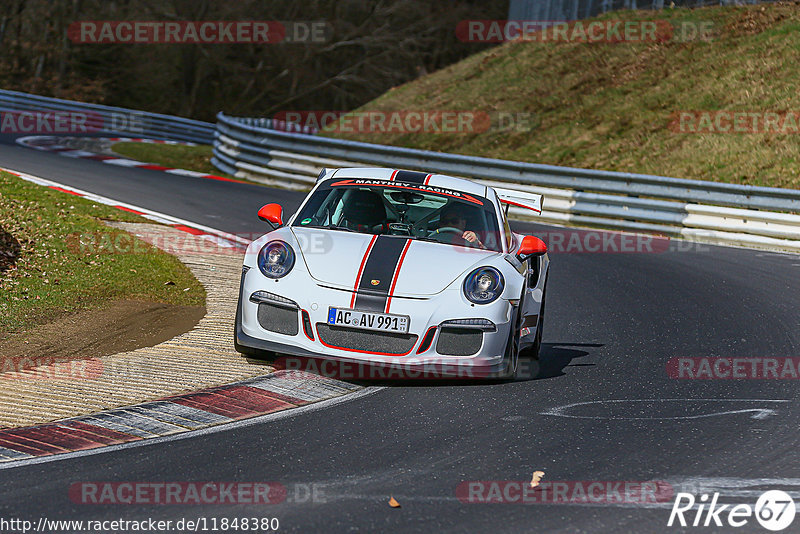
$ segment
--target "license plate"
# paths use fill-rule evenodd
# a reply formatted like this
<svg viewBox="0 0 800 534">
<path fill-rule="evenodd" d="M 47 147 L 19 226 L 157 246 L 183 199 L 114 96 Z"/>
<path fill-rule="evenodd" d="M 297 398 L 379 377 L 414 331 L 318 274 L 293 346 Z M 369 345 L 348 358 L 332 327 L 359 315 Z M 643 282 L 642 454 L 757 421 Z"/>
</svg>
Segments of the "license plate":
<svg viewBox="0 0 800 534">
<path fill-rule="evenodd" d="M 385 331 L 399 333 L 407 333 L 409 329 L 409 317 L 407 316 L 344 309 L 329 307 L 328 322 L 329 325 L 340 326 L 346 326 L 354 328 L 377 331 Z"/>
</svg>

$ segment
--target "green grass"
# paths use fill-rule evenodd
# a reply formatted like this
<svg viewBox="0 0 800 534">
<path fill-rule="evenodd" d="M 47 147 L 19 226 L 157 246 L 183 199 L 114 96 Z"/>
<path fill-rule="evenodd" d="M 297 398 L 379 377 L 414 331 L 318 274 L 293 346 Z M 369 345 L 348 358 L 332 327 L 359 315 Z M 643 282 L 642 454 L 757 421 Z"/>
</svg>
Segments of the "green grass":
<svg viewBox="0 0 800 534">
<path fill-rule="evenodd" d="M 112 150 L 120 155 L 144 162 L 158 164 L 163 166 L 183 169 L 232 178 L 234 177 L 220 171 L 210 163 L 212 155 L 212 147 L 207 145 L 199 145 L 195 146 L 181 145 L 157 144 L 130 142 L 120 142 L 113 145 Z"/>
<path fill-rule="evenodd" d="M 752 6 L 614 12 L 598 18 L 636 20 L 664 19 L 676 25 L 686 22 L 710 21 L 713 35 L 710 41 L 587 44 L 573 43 L 511 42 L 480 52 L 454 65 L 394 89 L 363 107 L 360 111 L 437 110 L 524 112 L 534 114 L 536 127 L 529 131 L 490 130 L 484 133 L 434 134 L 330 134 L 326 135 L 377 143 L 549 164 L 644 173 L 747 184 L 800 188 L 800 134 L 697 134 L 673 132 L 669 127 L 673 113 L 688 110 L 710 110 L 800 112 L 800 70 L 797 65 L 800 37 L 800 6 L 793 4 L 763 4 Z"/>
<path fill-rule="evenodd" d="M 173 256 L 162 252 L 136 239 L 135 253 L 110 253 L 110 246 L 102 250 L 81 248 L 78 242 L 111 243 L 120 232 L 105 225 L 102 220 L 148 222 L 142 218 L 111 207 L 92 203 L 84 199 L 33 184 L 4 172 L 0 176 L 0 227 L 6 235 L 5 244 L 9 233 L 19 244 L 16 264 L 0 273 L 0 337 L 46 322 L 66 312 L 98 307 L 108 302 L 124 299 L 143 300 L 180 305 L 205 305 L 205 291 L 186 266 Z"/>
</svg>

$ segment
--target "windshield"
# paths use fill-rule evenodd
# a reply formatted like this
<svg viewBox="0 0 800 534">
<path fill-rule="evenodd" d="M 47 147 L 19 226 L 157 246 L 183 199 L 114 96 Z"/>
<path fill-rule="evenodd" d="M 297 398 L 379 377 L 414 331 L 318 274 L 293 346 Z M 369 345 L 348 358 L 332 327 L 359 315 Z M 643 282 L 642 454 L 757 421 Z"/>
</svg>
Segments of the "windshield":
<svg viewBox="0 0 800 534">
<path fill-rule="evenodd" d="M 318 227 L 369 234 L 379 234 L 409 236 L 416 239 L 502 252 L 502 245 L 496 216 L 493 205 L 485 198 L 440 188 L 397 182 L 361 179 L 330 180 L 317 189 L 294 220 L 293 227 Z"/>
</svg>

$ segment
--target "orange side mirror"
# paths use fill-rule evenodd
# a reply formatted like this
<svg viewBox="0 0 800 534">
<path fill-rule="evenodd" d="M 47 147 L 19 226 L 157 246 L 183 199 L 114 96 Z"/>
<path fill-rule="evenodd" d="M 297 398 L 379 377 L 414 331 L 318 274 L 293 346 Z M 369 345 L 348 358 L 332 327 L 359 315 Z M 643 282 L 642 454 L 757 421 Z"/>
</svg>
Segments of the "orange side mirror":
<svg viewBox="0 0 800 534">
<path fill-rule="evenodd" d="M 268 222 L 277 226 L 283 226 L 282 215 L 282 207 L 278 204 L 267 204 L 258 210 L 258 217 L 263 221 Z"/>
<path fill-rule="evenodd" d="M 531 256 L 541 256 L 547 253 L 547 245 L 541 240 L 534 236 L 525 236 L 523 239 L 517 254 L 521 258 L 525 258 Z"/>
</svg>

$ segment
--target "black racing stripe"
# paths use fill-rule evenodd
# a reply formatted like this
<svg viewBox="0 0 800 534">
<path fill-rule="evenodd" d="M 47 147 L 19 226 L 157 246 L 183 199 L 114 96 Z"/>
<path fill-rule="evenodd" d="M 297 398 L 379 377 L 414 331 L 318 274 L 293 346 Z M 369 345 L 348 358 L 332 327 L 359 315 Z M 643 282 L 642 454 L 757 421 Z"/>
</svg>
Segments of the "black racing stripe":
<svg viewBox="0 0 800 534">
<path fill-rule="evenodd" d="M 415 183 L 424 184 L 425 179 L 429 173 L 418 172 L 412 171 L 398 171 L 395 177 L 394 181 Z"/>
<path fill-rule="evenodd" d="M 379 236 L 373 246 L 365 265 L 357 292 L 354 307 L 358 310 L 384 312 L 395 270 L 408 239 L 399 237 Z M 378 281 L 374 285 L 373 281 Z"/>
<path fill-rule="evenodd" d="M 363 311 L 384 312 L 387 299 L 387 294 L 382 294 L 363 291 L 358 291 L 354 307 L 356 310 Z"/>
</svg>

